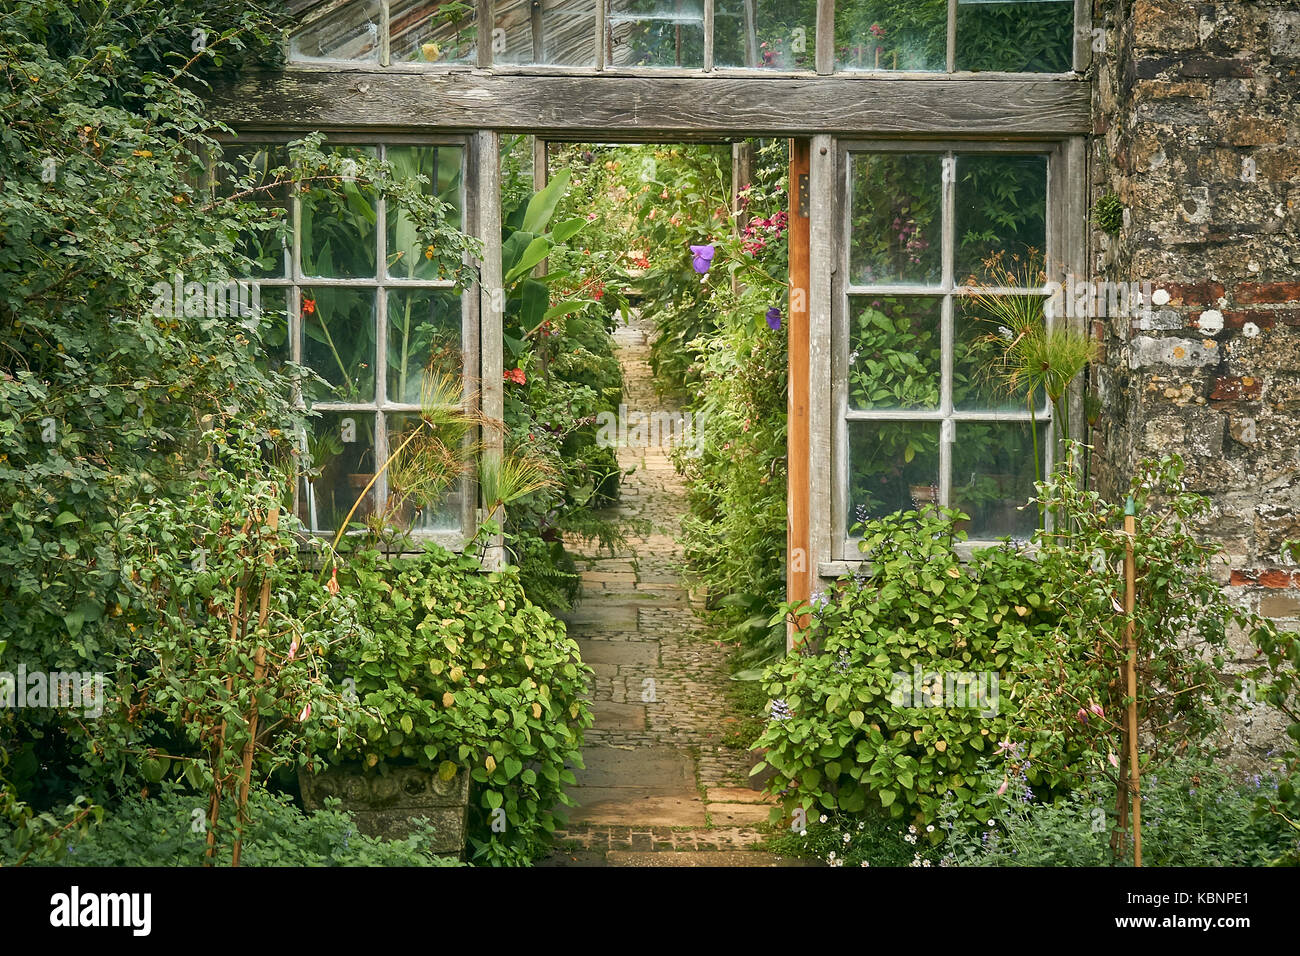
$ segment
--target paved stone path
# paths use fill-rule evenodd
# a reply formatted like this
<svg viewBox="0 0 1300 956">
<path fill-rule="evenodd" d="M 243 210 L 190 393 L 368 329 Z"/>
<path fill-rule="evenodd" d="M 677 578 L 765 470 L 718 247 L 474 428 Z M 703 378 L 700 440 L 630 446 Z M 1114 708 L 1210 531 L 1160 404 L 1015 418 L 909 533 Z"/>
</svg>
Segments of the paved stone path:
<svg viewBox="0 0 1300 956">
<path fill-rule="evenodd" d="M 690 594 L 681 586 L 676 569 L 681 559 L 675 540 L 686 505 L 684 483 L 673 467 L 666 444 L 619 449 L 619 462 L 625 472 L 618 515 L 643 522 L 619 555 L 589 554 L 578 561 L 583 570 L 584 598 L 566 620 L 595 676 L 589 697 L 596 722 L 586 734 L 585 771 L 578 771 L 568 829 L 556 832 L 558 850 L 545 865 L 702 866 L 781 865 L 790 861 L 748 848 L 761 843 L 769 806 L 748 786 L 749 754 L 723 743 L 724 728 L 736 719 L 726 695 L 728 648 L 706 638 Z M 637 317 L 615 333 L 628 413 L 676 412 L 656 396 L 648 359 L 653 323 Z"/>
</svg>

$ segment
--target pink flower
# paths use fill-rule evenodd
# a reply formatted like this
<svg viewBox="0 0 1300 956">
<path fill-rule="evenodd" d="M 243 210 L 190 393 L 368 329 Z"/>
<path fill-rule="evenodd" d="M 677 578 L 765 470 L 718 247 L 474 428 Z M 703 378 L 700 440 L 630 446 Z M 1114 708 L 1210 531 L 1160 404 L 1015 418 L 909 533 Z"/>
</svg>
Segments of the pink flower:
<svg viewBox="0 0 1300 956">
<path fill-rule="evenodd" d="M 886 30 L 877 23 L 870 26 L 870 32 L 875 36 L 879 38 L 885 35 Z"/>
<path fill-rule="evenodd" d="M 1093 702 L 1089 705 L 1089 710 L 1098 717 L 1104 717 L 1104 712 L 1102 707 L 1099 703 Z"/>
<path fill-rule="evenodd" d="M 298 721 L 301 723 L 305 722 L 311 714 L 311 707 L 310 703 L 307 703 L 298 716 Z"/>
<path fill-rule="evenodd" d="M 1119 762 L 1117 757 L 1114 753 L 1108 754 L 1108 760 L 1112 767 L 1119 768 Z"/>
<path fill-rule="evenodd" d="M 299 642 L 297 637 L 295 636 L 290 646 L 287 659 L 291 661 L 295 659 L 296 654 L 299 647 Z"/>
<path fill-rule="evenodd" d="M 1076 719 L 1086 723 L 1088 719 L 1088 711 L 1083 708 L 1079 708 L 1076 712 Z"/>
<path fill-rule="evenodd" d="M 998 789 L 996 794 L 1000 796 L 1005 794 L 1008 788 L 1009 784 L 1008 780 L 1004 780 Z"/>
</svg>

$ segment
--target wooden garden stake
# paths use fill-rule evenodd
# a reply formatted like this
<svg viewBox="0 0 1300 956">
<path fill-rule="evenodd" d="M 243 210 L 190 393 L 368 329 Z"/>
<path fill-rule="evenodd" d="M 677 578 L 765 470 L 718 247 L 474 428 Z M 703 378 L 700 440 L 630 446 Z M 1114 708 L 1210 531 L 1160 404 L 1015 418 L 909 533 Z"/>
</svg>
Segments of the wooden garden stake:
<svg viewBox="0 0 1300 956">
<path fill-rule="evenodd" d="M 251 780 L 251 771 L 258 725 L 258 714 L 256 692 L 265 674 L 266 648 L 259 646 L 256 650 L 254 660 L 253 691 L 249 719 L 249 737 L 244 746 L 242 756 L 242 772 L 237 799 L 237 818 L 236 833 L 232 853 L 232 868 L 239 865 L 242 847 L 243 827 L 246 821 L 246 808 Z M 263 579 L 259 597 L 259 632 L 263 632 L 268 624 L 271 581 L 268 573 Z M 279 507 L 270 510 L 264 527 L 274 535 L 278 529 Z M 274 549 L 265 557 L 268 570 L 274 566 Z"/>
<path fill-rule="evenodd" d="M 1136 577 L 1134 549 L 1135 535 L 1135 501 L 1130 495 L 1126 503 L 1124 523 L 1126 542 L 1125 569 L 1125 610 L 1127 618 L 1125 638 L 1125 664 L 1127 695 L 1129 699 L 1127 711 L 1128 765 L 1128 790 L 1132 804 L 1132 816 L 1134 847 L 1134 866 L 1142 867 L 1140 771 L 1138 761 L 1138 725 L 1136 659 L 1136 626 L 1134 621 Z"/>
<path fill-rule="evenodd" d="M 226 723 L 223 718 L 220 726 L 217 740 L 214 745 L 215 758 L 213 764 L 214 775 L 213 790 L 211 794 L 206 839 L 205 866 L 210 866 L 215 852 L 215 832 L 219 816 L 221 789 L 221 781 L 217 768 L 224 750 Z M 243 587 L 236 585 L 230 627 L 230 646 L 234 648 L 239 634 L 243 603 Z M 230 693 L 233 687 L 233 674 L 225 680 L 226 693 Z M 251 519 L 245 521 L 240 533 L 245 535 L 251 526 Z"/>
</svg>

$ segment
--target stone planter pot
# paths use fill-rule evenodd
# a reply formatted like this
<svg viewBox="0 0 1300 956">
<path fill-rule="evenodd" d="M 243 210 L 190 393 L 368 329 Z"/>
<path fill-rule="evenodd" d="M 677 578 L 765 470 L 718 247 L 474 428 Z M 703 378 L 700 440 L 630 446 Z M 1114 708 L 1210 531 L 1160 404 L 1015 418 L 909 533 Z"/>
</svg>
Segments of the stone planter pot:
<svg viewBox="0 0 1300 956">
<path fill-rule="evenodd" d="M 308 810 L 322 809 L 326 798 L 338 796 L 344 809 L 352 812 L 361 832 L 374 838 L 403 839 L 413 831 L 413 821 L 425 816 L 437 831 L 430 849 L 440 855 L 462 855 L 465 847 L 470 778 L 463 769 L 449 781 L 444 781 L 433 771 L 416 767 L 392 768 L 377 772 L 366 772 L 348 767 L 330 767 L 315 776 L 300 770 L 299 779 L 304 804 Z"/>
</svg>

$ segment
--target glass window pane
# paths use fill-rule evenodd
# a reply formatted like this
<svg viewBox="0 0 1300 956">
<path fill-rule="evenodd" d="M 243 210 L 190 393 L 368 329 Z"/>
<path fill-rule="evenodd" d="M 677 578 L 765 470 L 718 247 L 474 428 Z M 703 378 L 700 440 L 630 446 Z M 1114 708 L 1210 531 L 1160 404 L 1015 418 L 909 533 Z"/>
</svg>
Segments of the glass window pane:
<svg viewBox="0 0 1300 956">
<path fill-rule="evenodd" d="M 960 297 L 954 300 L 953 403 L 956 410 L 1027 410 L 1028 384 L 1033 378 L 1033 365 L 1041 353 L 1036 347 L 1044 342 L 1044 297 L 1026 295 L 971 298 Z M 1036 388 L 1034 398 L 1039 409 L 1045 409 L 1045 397 L 1041 388 Z"/>
<path fill-rule="evenodd" d="M 493 62 L 500 64 L 544 64 L 589 67 L 595 66 L 595 0 L 497 0 L 493 41 Z"/>
<path fill-rule="evenodd" d="M 460 296 L 446 290 L 422 289 L 418 290 L 391 290 L 388 294 L 387 323 L 387 400 L 392 403 L 421 405 L 425 387 L 424 381 L 426 372 L 436 380 L 444 376 L 460 377 L 462 373 L 462 309 Z"/>
<path fill-rule="evenodd" d="M 900 510 L 911 510 L 938 501 L 940 424 L 935 422 L 848 422 L 849 464 L 848 512 L 846 516 L 846 531 L 870 517 L 878 517 Z"/>
<path fill-rule="evenodd" d="M 327 412 L 309 423 L 306 445 L 312 466 L 304 475 L 300 485 L 299 507 L 301 520 L 313 531 L 337 531 L 375 473 L 374 433 L 375 419 L 374 414 L 362 412 Z M 373 487 L 361 500 L 352 518 L 351 522 L 364 522 L 374 512 L 374 492 Z"/>
<path fill-rule="evenodd" d="M 427 195 L 435 195 L 453 208 L 448 223 L 458 229 L 462 223 L 461 171 L 462 148 L 453 146 L 404 146 L 388 148 L 386 155 L 399 179 L 422 175 L 430 181 L 421 190 Z M 390 278 L 431 280 L 438 278 L 438 270 L 420 241 L 412 218 L 405 208 L 397 204 L 390 204 L 387 209 L 387 271 Z"/>
<path fill-rule="evenodd" d="M 703 0 L 611 0 L 606 21 L 608 62 L 615 67 L 664 67 L 703 68 Z"/>
<path fill-rule="evenodd" d="M 476 62 L 477 29 L 474 0 L 391 0 L 390 8 L 389 47 L 390 63 L 415 62 L 444 64 Z"/>
<path fill-rule="evenodd" d="M 1005 536 L 1029 539 L 1038 524 L 1038 511 L 1033 505 L 1020 510 L 1034 493 L 1034 484 L 1045 450 L 1045 425 L 1037 425 L 1037 453 L 1030 421 L 1020 422 L 957 422 L 953 447 L 953 469 L 950 495 L 952 506 L 969 515 L 968 533 L 971 539 L 989 540 Z"/>
<path fill-rule="evenodd" d="M 445 448 L 428 425 L 422 425 L 419 413 L 391 413 L 386 416 L 391 461 L 387 473 L 389 493 L 385 517 L 391 526 L 414 531 L 435 531 L 460 530 L 462 498 L 467 490 L 462 459 Z"/>
<path fill-rule="evenodd" d="M 375 188 L 341 175 L 337 180 L 321 180 L 300 196 L 301 265 L 304 275 L 347 278 L 375 278 L 377 251 L 377 198 Z M 334 147 L 327 151 L 355 159 L 373 156 L 376 151 L 370 147 Z"/>
<path fill-rule="evenodd" d="M 338 6 L 292 36 L 290 42 L 290 58 L 294 60 L 341 60 L 367 62 L 378 62 L 381 16 L 379 0 L 361 0 Z"/>
<path fill-rule="evenodd" d="M 941 334 L 942 297 L 887 297 L 854 296 L 850 301 L 848 382 L 850 407 L 856 409 L 937 409 L 940 401 L 942 359 Z"/>
<path fill-rule="evenodd" d="M 960 284 L 973 274 L 981 282 L 991 257 L 1001 255 L 1005 265 L 1018 256 L 1022 260 L 1041 259 L 1045 252 L 1046 230 L 1047 156 L 963 155 L 956 158 L 955 233 L 955 280 Z"/>
<path fill-rule="evenodd" d="M 897 154 L 877 153 L 851 155 L 850 282 L 860 285 L 912 283 L 937 285 L 942 279 L 942 154 Z"/>
<path fill-rule="evenodd" d="M 289 289 L 263 286 L 259 288 L 256 315 L 250 324 L 256 329 L 256 336 L 250 335 L 255 352 L 254 360 L 258 366 L 266 370 L 275 371 L 282 369 L 291 357 L 288 329 L 288 309 L 293 292 Z"/>
<path fill-rule="evenodd" d="M 332 287 L 302 288 L 300 306 L 303 337 L 302 362 L 323 377 L 331 387 L 309 384 L 305 390 L 310 400 L 327 402 L 370 403 L 375 400 L 375 294 L 374 290 Z"/>
<path fill-rule="evenodd" d="M 218 170 L 218 192 L 223 198 L 239 194 L 242 201 L 257 204 L 267 211 L 267 221 L 258 228 L 243 233 L 237 242 L 236 253 L 250 259 L 250 267 L 242 274 L 254 278 L 281 278 L 287 275 L 291 218 L 287 185 L 276 185 L 272 171 L 288 164 L 287 148 L 283 146 L 229 146 L 223 150 L 222 160 L 233 168 Z"/>
<path fill-rule="evenodd" d="M 835 15 L 836 68 L 843 70 L 897 70 L 943 72 L 946 68 L 947 34 L 947 0 L 837 0 Z"/>
<path fill-rule="evenodd" d="M 1074 0 L 958 0 L 955 67 L 959 70 L 1029 72 L 1068 72 L 1072 69 L 1074 14 Z"/>
<path fill-rule="evenodd" d="M 816 0 L 715 0 L 714 27 L 714 64 L 719 67 L 752 67 L 785 70 L 814 69 L 815 63 Z"/>
</svg>

